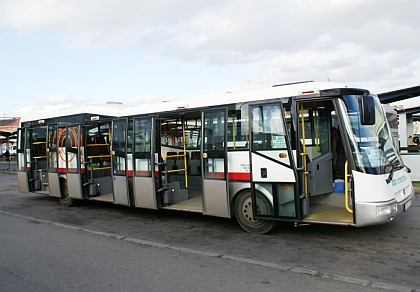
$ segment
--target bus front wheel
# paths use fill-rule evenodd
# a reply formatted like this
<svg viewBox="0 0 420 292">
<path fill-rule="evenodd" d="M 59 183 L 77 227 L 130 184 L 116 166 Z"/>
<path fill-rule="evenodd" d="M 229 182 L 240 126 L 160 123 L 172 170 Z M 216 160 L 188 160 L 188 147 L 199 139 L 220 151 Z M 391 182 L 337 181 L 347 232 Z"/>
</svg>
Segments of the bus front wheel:
<svg viewBox="0 0 420 292">
<path fill-rule="evenodd" d="M 258 219 L 254 218 L 253 214 L 251 192 L 252 191 L 248 190 L 240 193 L 236 199 L 235 204 L 235 213 L 236 219 L 239 225 L 246 231 L 250 233 L 259 234 L 264 234 L 269 232 L 277 227 L 278 222 L 271 220 Z M 267 198 L 263 194 L 257 198 L 264 207 L 271 205 Z"/>
</svg>

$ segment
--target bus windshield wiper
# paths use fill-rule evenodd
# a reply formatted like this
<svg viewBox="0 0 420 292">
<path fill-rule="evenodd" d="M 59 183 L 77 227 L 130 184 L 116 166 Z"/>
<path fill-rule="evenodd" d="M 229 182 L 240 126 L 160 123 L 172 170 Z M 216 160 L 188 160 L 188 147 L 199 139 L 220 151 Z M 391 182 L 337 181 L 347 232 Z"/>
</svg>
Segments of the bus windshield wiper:
<svg viewBox="0 0 420 292">
<path fill-rule="evenodd" d="M 411 173 L 411 169 L 404 164 L 403 165 L 402 163 L 401 168 L 405 168 L 404 167 L 406 168 L 408 173 Z"/>
<path fill-rule="evenodd" d="M 395 163 L 392 163 L 385 165 L 385 168 L 391 166 L 391 170 L 387 179 L 386 178 L 386 183 L 389 184 L 392 180 L 395 167 Z"/>
</svg>

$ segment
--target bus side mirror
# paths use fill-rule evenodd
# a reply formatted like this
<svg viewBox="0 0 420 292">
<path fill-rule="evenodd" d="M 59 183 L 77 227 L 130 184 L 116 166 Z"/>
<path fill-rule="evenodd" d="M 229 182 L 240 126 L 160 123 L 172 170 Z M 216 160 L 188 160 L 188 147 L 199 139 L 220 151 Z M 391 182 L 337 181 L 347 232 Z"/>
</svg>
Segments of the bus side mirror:
<svg viewBox="0 0 420 292">
<path fill-rule="evenodd" d="M 360 106 L 360 114 L 361 124 L 364 125 L 374 125 L 375 123 L 375 101 L 373 96 L 371 95 L 363 95 L 361 99 Z"/>
</svg>

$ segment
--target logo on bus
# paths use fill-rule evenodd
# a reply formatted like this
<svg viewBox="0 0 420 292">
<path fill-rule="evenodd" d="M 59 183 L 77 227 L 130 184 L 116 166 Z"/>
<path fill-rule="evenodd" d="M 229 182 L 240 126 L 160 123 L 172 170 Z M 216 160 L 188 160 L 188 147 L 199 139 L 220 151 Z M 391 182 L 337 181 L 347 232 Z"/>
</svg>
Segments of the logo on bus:
<svg viewBox="0 0 420 292">
<path fill-rule="evenodd" d="M 406 176 L 402 176 L 402 177 L 395 179 L 392 180 L 392 186 L 395 186 L 402 183 L 407 180 L 407 177 Z"/>
</svg>

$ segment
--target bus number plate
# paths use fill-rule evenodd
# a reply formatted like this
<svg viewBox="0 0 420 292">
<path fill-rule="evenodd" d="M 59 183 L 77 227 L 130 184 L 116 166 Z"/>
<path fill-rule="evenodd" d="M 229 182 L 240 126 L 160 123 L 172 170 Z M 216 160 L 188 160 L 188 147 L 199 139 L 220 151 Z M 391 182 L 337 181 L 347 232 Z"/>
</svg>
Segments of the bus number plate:
<svg viewBox="0 0 420 292">
<path fill-rule="evenodd" d="M 406 212 L 407 209 L 411 207 L 412 203 L 412 201 L 410 200 L 404 205 L 404 209 Z"/>
</svg>

